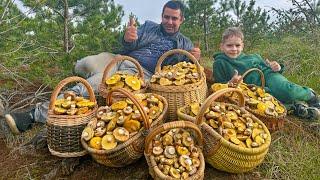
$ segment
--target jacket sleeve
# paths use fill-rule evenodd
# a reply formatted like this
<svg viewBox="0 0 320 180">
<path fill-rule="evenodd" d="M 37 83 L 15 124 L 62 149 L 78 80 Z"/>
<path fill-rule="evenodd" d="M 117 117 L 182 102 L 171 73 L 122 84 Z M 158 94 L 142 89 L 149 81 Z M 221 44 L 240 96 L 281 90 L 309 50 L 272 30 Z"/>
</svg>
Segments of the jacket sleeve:
<svg viewBox="0 0 320 180">
<path fill-rule="evenodd" d="M 222 60 L 216 60 L 215 62 L 214 60 L 213 67 L 213 76 L 214 82 L 219 83 L 226 83 L 232 78 L 231 74 L 232 70 L 227 70 L 231 68 L 226 68 L 226 64 L 222 62 L 224 61 Z M 229 71 L 231 72 L 228 72 Z"/>
</svg>

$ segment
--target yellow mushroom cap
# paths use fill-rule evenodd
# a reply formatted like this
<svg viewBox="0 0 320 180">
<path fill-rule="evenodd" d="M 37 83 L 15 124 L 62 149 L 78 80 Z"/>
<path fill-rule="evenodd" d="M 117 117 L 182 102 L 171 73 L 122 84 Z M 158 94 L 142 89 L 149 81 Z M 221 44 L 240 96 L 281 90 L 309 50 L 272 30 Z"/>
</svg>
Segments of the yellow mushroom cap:
<svg viewBox="0 0 320 180">
<path fill-rule="evenodd" d="M 108 135 L 103 136 L 101 143 L 103 149 L 108 150 L 115 148 L 117 145 L 117 143 L 114 136 L 111 134 L 106 134 Z"/>
</svg>

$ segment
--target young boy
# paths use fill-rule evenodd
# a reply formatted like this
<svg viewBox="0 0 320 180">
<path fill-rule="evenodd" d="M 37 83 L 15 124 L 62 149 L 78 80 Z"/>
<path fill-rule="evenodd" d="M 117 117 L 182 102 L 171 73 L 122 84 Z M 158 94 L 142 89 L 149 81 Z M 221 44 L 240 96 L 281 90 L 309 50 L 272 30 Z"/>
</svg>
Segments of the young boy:
<svg viewBox="0 0 320 180">
<path fill-rule="evenodd" d="M 281 65 L 275 61 L 264 60 L 260 55 L 254 54 L 246 54 L 242 53 L 244 46 L 243 42 L 244 38 L 242 31 L 236 27 L 230 27 L 223 32 L 220 48 L 221 52 L 214 55 L 213 73 L 215 82 L 222 83 L 238 83 L 241 79 L 241 74 L 252 68 L 259 68 L 263 73 L 266 81 L 265 88 L 266 91 L 275 97 L 280 101 L 295 115 L 302 118 L 312 120 L 320 119 L 320 106 L 319 99 L 313 90 L 307 87 L 301 86 L 291 82 L 281 74 L 283 71 L 283 65 Z M 252 72 L 244 79 L 245 83 L 259 85 L 261 85 L 260 77 L 257 72 Z"/>
</svg>

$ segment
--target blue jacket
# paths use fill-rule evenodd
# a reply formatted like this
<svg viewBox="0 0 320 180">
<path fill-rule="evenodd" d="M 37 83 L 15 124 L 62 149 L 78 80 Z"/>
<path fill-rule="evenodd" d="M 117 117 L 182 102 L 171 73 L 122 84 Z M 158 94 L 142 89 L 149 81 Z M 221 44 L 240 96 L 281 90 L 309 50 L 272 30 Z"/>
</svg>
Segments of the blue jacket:
<svg viewBox="0 0 320 180">
<path fill-rule="evenodd" d="M 123 36 L 122 39 L 122 43 L 124 47 L 124 52 L 120 53 L 125 55 L 129 55 L 135 51 L 137 51 L 142 48 L 144 48 L 148 46 L 152 43 L 158 42 L 165 37 L 168 39 L 172 40 L 174 43 L 173 49 L 183 49 L 189 51 L 193 48 L 193 45 L 190 39 L 186 37 L 178 31 L 178 32 L 172 35 L 167 34 L 164 30 L 161 24 L 158 24 L 151 21 L 146 21 L 143 25 L 138 28 L 138 39 L 135 41 L 131 43 L 125 42 Z M 171 56 L 165 61 L 164 61 L 162 65 L 173 64 L 175 64 L 181 61 L 186 60 L 186 58 L 184 55 L 176 54 L 172 56 Z M 151 72 L 154 72 L 155 65 L 156 63 L 154 62 L 150 64 L 143 62 L 142 63 L 143 59 L 137 59 L 143 67 Z M 141 54 L 143 58 L 143 51 L 142 50 Z M 158 60 L 160 56 L 155 59 Z"/>
</svg>

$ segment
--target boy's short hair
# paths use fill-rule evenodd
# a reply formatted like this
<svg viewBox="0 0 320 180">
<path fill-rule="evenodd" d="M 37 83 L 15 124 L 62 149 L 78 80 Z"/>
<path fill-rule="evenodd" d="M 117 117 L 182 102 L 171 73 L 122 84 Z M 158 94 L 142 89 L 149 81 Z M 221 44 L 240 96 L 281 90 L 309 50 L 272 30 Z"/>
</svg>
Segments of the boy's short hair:
<svg viewBox="0 0 320 180">
<path fill-rule="evenodd" d="M 225 42 L 226 38 L 227 40 L 228 38 L 233 36 L 238 37 L 243 41 L 244 39 L 244 37 L 243 33 L 239 27 L 230 27 L 228 28 L 223 32 L 222 37 L 222 42 Z"/>
<path fill-rule="evenodd" d="M 167 8 L 168 8 L 176 10 L 180 10 L 180 14 L 183 19 L 184 17 L 184 5 L 181 1 L 177 0 L 171 0 L 167 2 L 164 6 L 162 10 L 162 16 L 166 7 Z"/>
</svg>

